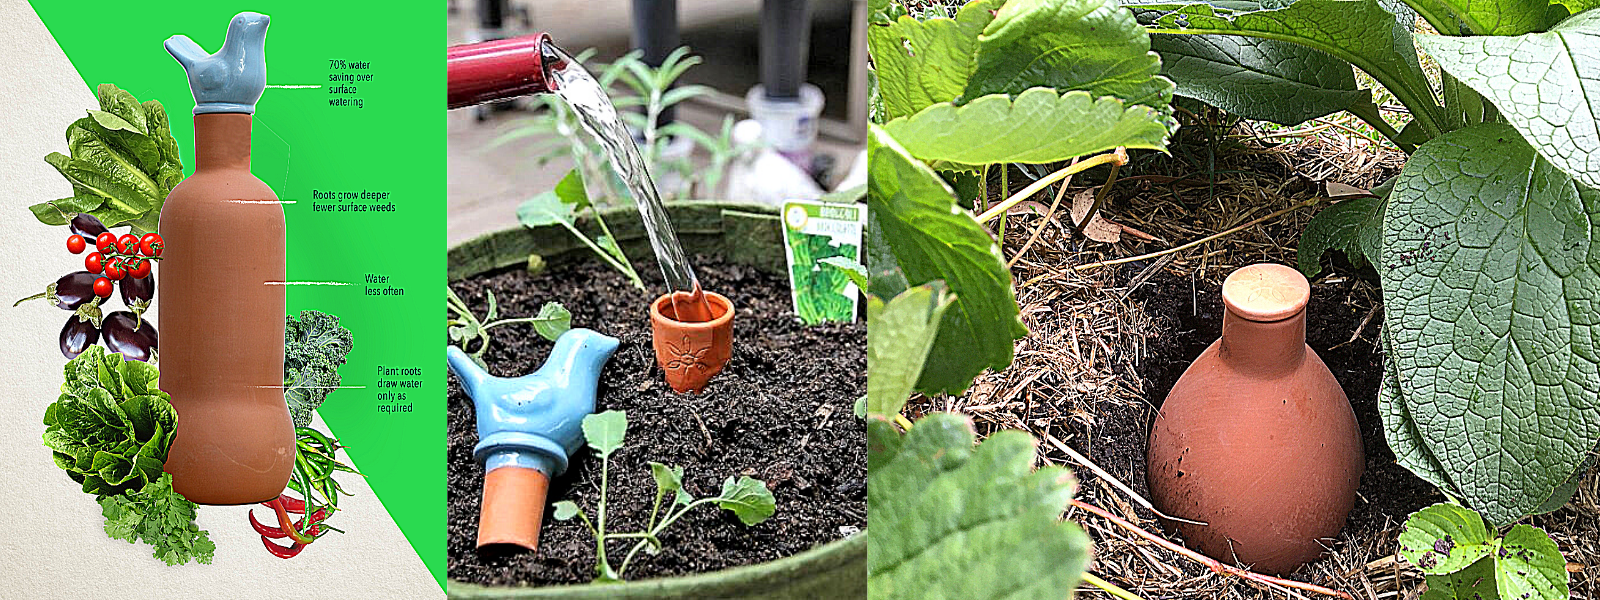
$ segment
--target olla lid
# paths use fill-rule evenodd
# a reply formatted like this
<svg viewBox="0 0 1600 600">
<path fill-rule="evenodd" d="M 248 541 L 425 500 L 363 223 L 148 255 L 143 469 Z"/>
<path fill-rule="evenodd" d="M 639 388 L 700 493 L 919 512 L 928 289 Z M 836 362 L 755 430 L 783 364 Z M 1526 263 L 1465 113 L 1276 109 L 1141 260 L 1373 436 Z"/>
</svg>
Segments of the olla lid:
<svg viewBox="0 0 1600 600">
<path fill-rule="evenodd" d="M 1265 322 L 1282 320 L 1300 313 L 1306 305 L 1310 294 L 1310 284 L 1299 271 L 1285 265 L 1269 263 L 1259 263 L 1240 268 L 1228 276 L 1223 285 L 1222 297 L 1229 311 L 1248 320 Z"/>
<path fill-rule="evenodd" d="M 241 12 L 232 18 L 222 47 L 214 54 L 207 54 L 203 48 L 186 36 L 176 34 L 165 41 L 164 47 L 185 69 L 196 105 L 193 114 L 222 113 L 254 114 L 255 106 L 265 88 L 264 40 L 269 20 L 268 16 L 252 12 Z"/>
</svg>

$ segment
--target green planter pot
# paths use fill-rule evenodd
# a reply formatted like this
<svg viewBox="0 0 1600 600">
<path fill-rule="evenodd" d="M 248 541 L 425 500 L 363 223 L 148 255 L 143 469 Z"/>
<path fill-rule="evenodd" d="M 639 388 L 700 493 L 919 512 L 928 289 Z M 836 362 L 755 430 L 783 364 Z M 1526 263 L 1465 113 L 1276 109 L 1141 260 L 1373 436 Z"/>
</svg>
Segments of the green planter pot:
<svg viewBox="0 0 1600 600">
<path fill-rule="evenodd" d="M 790 600 L 866 598 L 867 537 L 865 532 L 789 557 L 765 563 L 688 576 L 613 584 L 541 587 L 493 587 L 450 581 L 447 588 L 450 598 L 658 599 L 711 599 Z M 772 209 L 761 205 L 698 201 L 668 204 L 667 211 L 683 245 L 692 253 L 718 254 L 728 261 L 754 266 L 778 275 L 786 272 L 780 216 Z M 591 250 L 562 226 L 550 226 L 533 229 L 518 226 L 476 238 L 450 249 L 447 261 L 448 278 L 453 281 L 502 268 L 527 265 L 530 255 L 538 255 L 548 266 L 595 259 Z M 605 220 L 640 273 L 656 268 L 638 213 L 630 207 L 605 210 Z M 597 239 L 598 227 L 589 219 L 579 219 L 578 227 Z"/>
</svg>

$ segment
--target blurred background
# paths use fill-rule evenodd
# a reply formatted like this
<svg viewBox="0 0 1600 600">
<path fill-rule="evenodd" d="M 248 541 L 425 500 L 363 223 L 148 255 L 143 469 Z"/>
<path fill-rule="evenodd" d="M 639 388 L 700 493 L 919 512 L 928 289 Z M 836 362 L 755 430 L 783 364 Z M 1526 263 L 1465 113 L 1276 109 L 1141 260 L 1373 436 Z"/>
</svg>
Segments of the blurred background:
<svg viewBox="0 0 1600 600">
<path fill-rule="evenodd" d="M 558 46 L 577 56 L 598 79 L 613 78 L 612 95 L 620 110 L 637 113 L 630 124 L 641 144 L 652 124 L 651 170 L 664 200 L 712 199 L 780 204 L 787 198 L 814 198 L 837 188 L 865 183 L 864 144 L 866 129 L 866 0 L 453 0 L 448 3 L 448 37 L 451 45 L 546 32 Z M 448 119 L 449 244 L 454 245 L 513 224 L 519 203 L 551 188 L 579 162 L 587 162 L 585 173 L 603 173 L 604 164 L 586 156 L 587 139 L 552 95 L 542 95 L 450 111 Z M 590 195 L 601 205 L 629 202 L 610 182 L 585 178 Z M 643 116 L 652 91 L 673 102 L 653 124 Z"/>
</svg>

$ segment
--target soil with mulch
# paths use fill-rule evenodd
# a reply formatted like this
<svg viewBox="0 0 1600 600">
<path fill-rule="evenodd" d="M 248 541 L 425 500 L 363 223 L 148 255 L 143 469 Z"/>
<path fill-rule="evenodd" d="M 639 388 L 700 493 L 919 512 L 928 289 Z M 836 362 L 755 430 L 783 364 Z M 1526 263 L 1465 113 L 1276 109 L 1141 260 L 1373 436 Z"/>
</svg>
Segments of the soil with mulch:
<svg viewBox="0 0 1600 600">
<path fill-rule="evenodd" d="M 626 410 L 629 428 L 623 448 L 611 455 L 607 493 L 608 528 L 615 532 L 637 531 L 645 527 L 657 490 L 648 462 L 684 467 L 686 489 L 697 498 L 716 495 L 727 478 L 746 475 L 765 481 L 776 499 L 776 514 L 760 524 L 746 527 L 729 511 L 701 505 L 664 532 L 660 554 L 639 553 L 623 576 L 634 580 L 700 573 L 785 558 L 867 527 L 865 424 L 852 413 L 855 400 L 865 394 L 865 324 L 804 326 L 794 317 L 786 279 L 710 257 L 696 257 L 697 274 L 707 289 L 730 295 L 736 304 L 734 355 L 724 370 L 700 394 L 678 394 L 666 385 L 652 350 L 646 306 L 654 298 L 598 262 L 554 268 L 539 275 L 511 269 L 450 284 L 480 316 L 486 308 L 486 290 L 494 290 L 502 316 L 535 315 L 545 302 L 558 301 L 573 313 L 573 327 L 587 327 L 618 338 L 623 342 L 602 373 L 596 410 Z M 471 457 L 477 439 L 474 406 L 453 375 L 449 381 L 448 454 L 448 574 L 451 580 L 494 585 L 581 584 L 595 579 L 595 539 L 579 520 L 557 521 L 547 513 L 537 553 L 482 555 L 475 548 L 483 471 Z M 493 330 L 494 339 L 484 358 L 492 374 L 507 377 L 533 372 L 542 364 L 553 344 L 521 324 Z M 586 451 L 575 457 L 569 471 L 552 482 L 548 501 L 572 500 L 593 516 L 599 494 L 600 463 Z M 608 544 L 608 556 L 616 568 L 633 543 Z M 646 284 L 659 292 L 659 278 Z"/>
</svg>

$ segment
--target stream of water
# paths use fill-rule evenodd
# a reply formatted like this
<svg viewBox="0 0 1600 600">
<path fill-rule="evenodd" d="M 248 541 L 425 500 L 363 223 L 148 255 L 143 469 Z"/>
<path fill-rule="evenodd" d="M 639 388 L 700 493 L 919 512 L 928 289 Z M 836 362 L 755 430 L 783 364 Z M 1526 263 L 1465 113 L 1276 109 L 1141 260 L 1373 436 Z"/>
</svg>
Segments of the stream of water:
<svg viewBox="0 0 1600 600">
<path fill-rule="evenodd" d="M 547 43 L 544 52 L 559 57 L 559 61 L 546 60 L 546 64 L 558 68 L 547 68 L 546 78 L 555 93 L 565 101 L 578 116 L 583 129 L 597 140 L 612 167 L 626 185 L 638 209 L 663 275 L 670 290 L 675 315 L 667 315 L 686 322 L 710 321 L 712 314 L 699 283 L 671 224 L 643 157 L 604 89 L 592 75 L 567 53 Z"/>
</svg>

